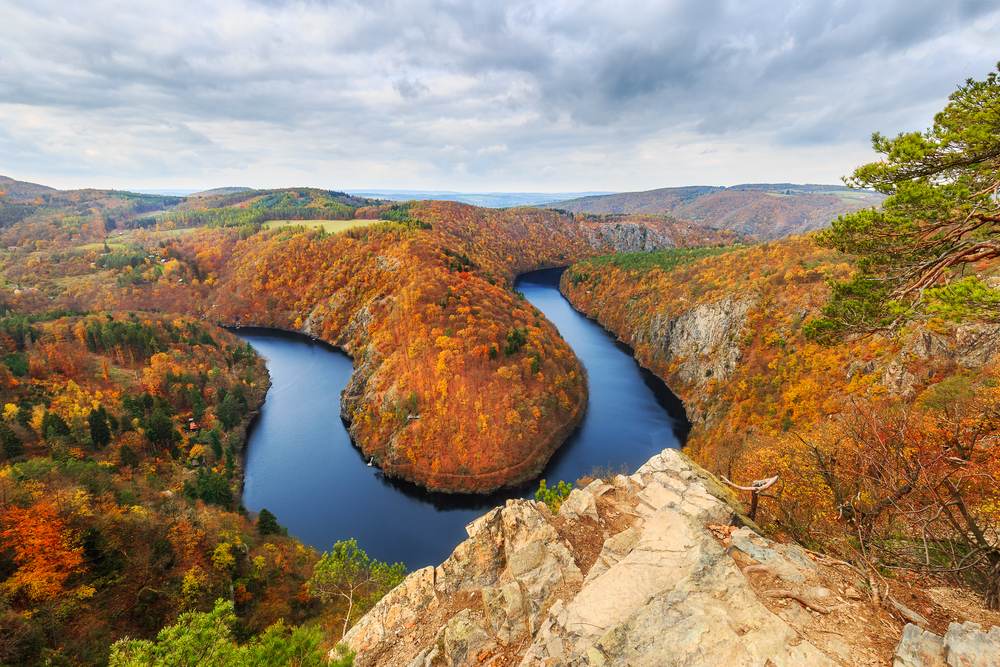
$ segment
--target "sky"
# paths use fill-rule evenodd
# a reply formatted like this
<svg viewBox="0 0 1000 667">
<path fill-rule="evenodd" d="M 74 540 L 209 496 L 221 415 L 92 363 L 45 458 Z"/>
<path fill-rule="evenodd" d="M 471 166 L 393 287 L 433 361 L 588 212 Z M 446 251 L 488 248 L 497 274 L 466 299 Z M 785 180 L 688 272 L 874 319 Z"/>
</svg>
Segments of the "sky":
<svg viewBox="0 0 1000 667">
<path fill-rule="evenodd" d="M 276 0 L 66 1 L 0 0 L 0 174 L 59 187 L 206 188 L 218 186 L 439 189 L 469 191 L 616 191 L 696 184 L 730 185 L 743 182 L 835 182 L 871 158 L 870 134 L 924 129 L 962 80 L 984 77 L 1000 59 L 1000 4 L 992 0 L 830 0 L 806 2 L 719 0 L 636 2 L 390 0 L 280 2 Z"/>
</svg>

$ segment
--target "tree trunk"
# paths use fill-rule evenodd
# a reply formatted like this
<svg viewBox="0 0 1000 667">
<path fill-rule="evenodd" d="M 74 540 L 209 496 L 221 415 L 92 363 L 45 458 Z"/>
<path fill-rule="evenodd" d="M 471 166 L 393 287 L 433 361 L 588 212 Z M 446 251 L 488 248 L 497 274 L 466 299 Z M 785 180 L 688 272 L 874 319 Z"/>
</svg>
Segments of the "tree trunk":
<svg viewBox="0 0 1000 667">
<path fill-rule="evenodd" d="M 985 588 L 984 595 L 984 602 L 986 607 L 991 610 L 1000 610 L 1000 553 L 994 552 L 989 556 L 990 565 L 988 571 L 988 577 Z"/>
<path fill-rule="evenodd" d="M 353 596 L 348 596 L 348 610 L 344 622 L 343 626 L 341 640 L 345 636 L 348 628 L 349 623 L 353 609 Z"/>
</svg>

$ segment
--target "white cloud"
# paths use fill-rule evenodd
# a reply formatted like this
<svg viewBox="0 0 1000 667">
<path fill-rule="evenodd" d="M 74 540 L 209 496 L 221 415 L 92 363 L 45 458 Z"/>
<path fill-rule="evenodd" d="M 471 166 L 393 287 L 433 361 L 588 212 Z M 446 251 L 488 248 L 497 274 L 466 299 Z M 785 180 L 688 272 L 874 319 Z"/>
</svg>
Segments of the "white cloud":
<svg viewBox="0 0 1000 667">
<path fill-rule="evenodd" d="M 668 185 L 776 180 L 833 182 L 871 155 L 866 146 L 870 132 L 923 128 L 956 85 L 969 76 L 982 77 L 995 63 L 1000 14 L 990 2 L 910 0 L 800 4 L 669 2 L 450 2 L 446 0 L 302 1 L 223 0 L 216 2 L 6 0 L 0 35 L 0 173 L 62 186 L 177 187 L 316 185 L 334 188 L 379 187 L 487 190 L 643 189 Z"/>
</svg>

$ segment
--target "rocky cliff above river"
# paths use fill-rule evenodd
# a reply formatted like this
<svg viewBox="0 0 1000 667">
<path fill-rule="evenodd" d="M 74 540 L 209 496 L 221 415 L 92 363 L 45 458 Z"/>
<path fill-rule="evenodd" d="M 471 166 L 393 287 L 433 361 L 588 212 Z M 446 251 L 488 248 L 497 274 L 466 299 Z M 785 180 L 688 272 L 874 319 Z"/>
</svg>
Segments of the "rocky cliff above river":
<svg viewBox="0 0 1000 667">
<path fill-rule="evenodd" d="M 529 500 L 511 500 L 468 525 L 468 537 L 443 564 L 415 571 L 351 629 L 344 640 L 357 654 L 357 666 L 566 665 L 638 666 L 687 665 L 889 665 L 902 626 L 886 620 L 874 633 L 879 613 L 861 593 L 851 571 L 831 559 L 762 537 L 742 514 L 739 503 L 719 481 L 676 450 L 664 450 L 631 475 L 596 481 L 574 490 L 555 515 L 543 504 Z"/>
</svg>

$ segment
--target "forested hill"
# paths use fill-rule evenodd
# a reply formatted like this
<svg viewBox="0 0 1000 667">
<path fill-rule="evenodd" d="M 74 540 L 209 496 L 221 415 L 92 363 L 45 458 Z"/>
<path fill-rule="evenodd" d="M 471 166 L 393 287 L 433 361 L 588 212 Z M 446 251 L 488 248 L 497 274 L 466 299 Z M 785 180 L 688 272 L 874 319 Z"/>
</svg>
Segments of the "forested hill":
<svg viewBox="0 0 1000 667">
<path fill-rule="evenodd" d="M 57 192 L 55 189 L 42 185 L 28 182 L 20 181 L 4 176 L 0 175 L 0 198 L 4 198 L 10 201 L 32 200 L 40 196 Z"/>
<path fill-rule="evenodd" d="M 99 240 L 109 233 L 138 229 L 175 229 L 202 226 L 229 227 L 260 224 L 274 220 L 350 220 L 358 208 L 378 204 L 379 201 L 350 195 L 342 192 L 312 188 L 290 188 L 255 190 L 247 188 L 221 188 L 193 194 L 187 197 L 132 192 L 124 190 L 94 189 L 61 190 L 0 176 L 0 228 L 5 231 L 7 246 L 39 240 L 61 243 L 77 240 Z"/>
<path fill-rule="evenodd" d="M 554 203 L 550 207 L 577 213 L 607 214 L 642 213 L 668 214 L 678 218 L 731 231 L 765 240 L 780 238 L 821 228 L 841 214 L 879 205 L 884 197 L 878 193 L 833 185 L 777 183 L 773 184 L 742 184 L 729 187 L 707 186 L 687 186 L 586 197 Z"/>
</svg>

